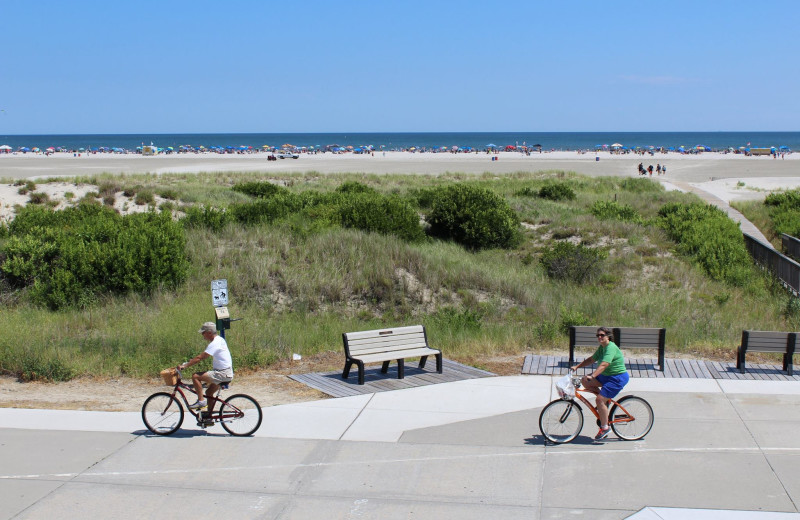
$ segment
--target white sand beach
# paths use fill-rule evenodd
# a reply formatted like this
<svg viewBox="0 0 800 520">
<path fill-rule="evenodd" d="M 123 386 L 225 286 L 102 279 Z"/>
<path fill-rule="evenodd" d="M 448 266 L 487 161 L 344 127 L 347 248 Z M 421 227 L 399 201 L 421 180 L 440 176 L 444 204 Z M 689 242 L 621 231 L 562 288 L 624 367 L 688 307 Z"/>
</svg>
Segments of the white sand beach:
<svg viewBox="0 0 800 520">
<path fill-rule="evenodd" d="M 524 154 L 517 152 L 455 154 L 378 151 L 373 154 L 301 154 L 298 159 L 267 160 L 268 153 L 241 154 L 178 154 L 151 156 L 131 154 L 102 154 L 77 156 L 70 153 L 57 153 L 47 156 L 39 154 L 0 154 L 0 218 L 8 218 L 13 204 L 23 204 L 28 198 L 18 194 L 19 187 L 13 186 L 13 180 L 89 176 L 105 173 L 118 174 L 150 173 L 159 174 L 205 172 L 260 172 L 269 173 L 292 172 L 392 174 L 418 174 L 431 175 L 460 172 L 470 174 L 557 170 L 576 172 L 583 175 L 637 177 L 638 163 L 667 166 L 667 175 L 651 177 L 667 184 L 668 189 L 686 182 L 726 201 L 758 199 L 773 191 L 800 187 L 800 154 L 788 154 L 784 157 L 750 156 L 709 152 L 693 155 L 675 153 L 644 155 L 564 151 Z M 58 200 L 60 194 L 71 190 L 79 199 L 82 187 L 58 183 L 42 189 L 52 191 L 51 198 Z"/>
</svg>

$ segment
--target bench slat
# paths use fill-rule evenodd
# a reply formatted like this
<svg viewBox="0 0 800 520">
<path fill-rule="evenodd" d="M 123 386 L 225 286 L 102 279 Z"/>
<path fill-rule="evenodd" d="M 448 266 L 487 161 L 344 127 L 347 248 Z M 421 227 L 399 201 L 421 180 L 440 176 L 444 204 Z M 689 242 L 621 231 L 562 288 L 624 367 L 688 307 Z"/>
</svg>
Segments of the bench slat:
<svg viewBox="0 0 800 520">
<path fill-rule="evenodd" d="M 347 342 L 351 345 L 372 344 L 390 344 L 414 341 L 425 341 L 425 335 L 421 333 L 413 333 L 415 334 L 394 335 L 390 336 L 365 338 L 351 339 L 348 338 Z"/>
<path fill-rule="evenodd" d="M 353 345 L 348 343 L 348 347 L 351 353 L 374 350 L 377 351 L 382 351 L 399 350 L 421 346 L 427 346 L 427 343 L 421 339 L 415 339 L 415 340 L 400 342 L 392 342 L 386 343 L 382 342 L 366 343 Z"/>
<path fill-rule="evenodd" d="M 349 341 L 366 338 L 396 336 L 405 334 L 422 333 L 424 334 L 424 327 L 420 325 L 416 326 L 411 326 L 394 328 L 380 329 L 365 331 L 344 333 Z"/>
</svg>

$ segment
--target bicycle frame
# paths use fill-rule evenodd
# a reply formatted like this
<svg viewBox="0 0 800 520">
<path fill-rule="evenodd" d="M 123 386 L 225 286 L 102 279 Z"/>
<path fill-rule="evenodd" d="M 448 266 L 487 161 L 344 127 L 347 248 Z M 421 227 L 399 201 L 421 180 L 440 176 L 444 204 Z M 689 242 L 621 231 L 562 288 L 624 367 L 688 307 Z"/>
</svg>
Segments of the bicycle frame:
<svg viewBox="0 0 800 520">
<path fill-rule="evenodd" d="M 217 391 L 214 397 L 215 402 L 214 407 L 216 408 L 219 404 L 219 411 L 214 413 L 213 409 L 205 419 L 217 422 L 221 422 L 232 419 L 240 418 L 244 416 L 243 412 L 220 397 L 222 386 Z M 174 387 L 171 395 L 176 398 L 180 395 L 188 411 L 198 422 L 201 418 L 202 410 L 195 410 L 189 407 L 189 403 L 187 398 L 183 391 L 184 390 L 194 394 L 194 387 L 184 382 L 183 382 L 179 373 L 177 382 Z M 223 414 L 223 408 L 227 411 Z"/>
<path fill-rule="evenodd" d="M 619 402 L 614 399 L 609 399 L 610 404 L 609 409 L 614 405 L 618 406 L 624 413 L 624 417 L 617 414 L 617 418 L 611 419 L 609 416 L 609 424 L 614 423 L 622 423 L 635 421 L 635 419 Z M 582 390 L 576 387 L 575 392 L 575 396 L 589 408 L 598 421 L 600 417 L 595 405 L 590 402 L 583 394 L 586 393 L 590 393 L 593 395 L 598 395 L 586 390 Z"/>
</svg>

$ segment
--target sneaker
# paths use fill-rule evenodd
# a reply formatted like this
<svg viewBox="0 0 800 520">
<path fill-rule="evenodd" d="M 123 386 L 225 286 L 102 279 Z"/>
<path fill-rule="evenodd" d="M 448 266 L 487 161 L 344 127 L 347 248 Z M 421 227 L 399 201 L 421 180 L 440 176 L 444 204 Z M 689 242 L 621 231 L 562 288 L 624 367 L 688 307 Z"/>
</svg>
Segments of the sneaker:
<svg viewBox="0 0 800 520">
<path fill-rule="evenodd" d="M 605 429 L 600 428 L 598 432 L 594 438 L 595 440 L 599 440 L 604 439 L 609 436 L 610 431 L 610 427 L 609 427 Z"/>
<path fill-rule="evenodd" d="M 207 406 L 207 402 L 206 400 L 200 401 L 199 400 L 193 404 L 188 406 L 191 409 L 201 409 L 206 407 Z"/>
</svg>

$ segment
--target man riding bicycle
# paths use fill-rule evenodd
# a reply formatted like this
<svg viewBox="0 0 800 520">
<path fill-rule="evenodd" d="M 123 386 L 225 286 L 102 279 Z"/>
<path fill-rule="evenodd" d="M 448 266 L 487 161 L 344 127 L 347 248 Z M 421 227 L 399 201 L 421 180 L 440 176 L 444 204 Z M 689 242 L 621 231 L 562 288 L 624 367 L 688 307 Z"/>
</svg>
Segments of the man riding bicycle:
<svg viewBox="0 0 800 520">
<path fill-rule="evenodd" d="M 198 363 L 209 357 L 213 357 L 212 370 L 194 373 L 192 377 L 195 392 L 198 401 L 188 407 L 192 409 L 200 409 L 208 406 L 208 413 L 213 412 L 215 401 L 214 396 L 218 389 L 220 384 L 232 381 L 234 375 L 232 364 L 232 358 L 225 339 L 217 335 L 215 323 L 206 321 L 198 332 L 209 342 L 204 352 L 196 356 L 187 362 L 179 366 L 181 370 Z M 204 400 L 202 383 L 206 383 L 207 387 Z"/>
<path fill-rule="evenodd" d="M 601 327 L 597 329 L 596 336 L 600 345 L 593 355 L 569 369 L 573 371 L 598 361 L 598 367 L 590 374 L 582 377 L 581 383 L 586 390 L 596 394 L 596 406 L 600 419 L 600 429 L 594 440 L 604 439 L 609 435 L 610 429 L 608 423 L 609 410 L 608 405 L 609 400 L 615 398 L 629 381 L 629 376 L 626 370 L 624 358 L 620 349 L 612 340 L 614 333 L 607 327 Z"/>
</svg>

